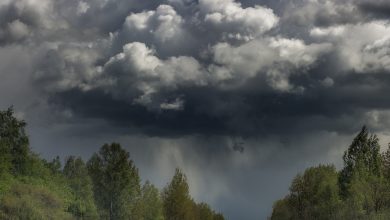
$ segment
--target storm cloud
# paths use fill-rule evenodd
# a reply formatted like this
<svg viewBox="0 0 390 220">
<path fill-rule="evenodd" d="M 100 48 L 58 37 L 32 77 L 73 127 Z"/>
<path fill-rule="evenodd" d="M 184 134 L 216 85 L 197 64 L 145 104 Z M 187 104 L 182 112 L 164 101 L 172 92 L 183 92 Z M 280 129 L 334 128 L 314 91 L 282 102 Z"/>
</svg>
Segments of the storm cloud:
<svg viewBox="0 0 390 220">
<path fill-rule="evenodd" d="M 0 3 L 0 107 L 15 105 L 18 116 L 31 122 L 32 142 L 45 155 L 66 154 L 66 149 L 79 141 L 89 146 L 117 138 L 126 143 L 140 144 L 147 147 L 130 147 L 141 158 L 148 153 L 182 158 L 173 164 L 155 159 L 152 165 L 138 159 L 148 178 L 157 179 L 152 168 L 164 164 L 170 169 L 175 166 L 185 166 L 194 185 L 201 179 L 229 169 L 212 183 L 198 182 L 197 195 L 204 194 L 203 187 L 212 187 L 216 193 L 213 198 L 197 197 L 211 201 L 224 212 L 245 200 L 258 201 L 244 189 L 236 189 L 243 183 L 233 178 L 255 179 L 252 189 L 263 178 L 270 178 L 273 171 L 288 165 L 265 165 L 273 156 L 282 160 L 292 152 L 296 152 L 291 170 L 280 179 L 287 182 L 298 170 L 309 164 L 299 162 L 306 159 L 310 165 L 318 161 L 340 163 L 330 155 L 340 155 L 348 140 L 364 123 L 383 136 L 389 132 L 390 120 L 390 45 L 390 4 L 383 0 L 293 0 L 289 1 L 253 0 L 175 0 L 153 1 L 102 0 L 4 0 Z M 274 200 L 288 188 L 286 183 L 274 190 L 276 195 L 267 195 L 258 210 L 238 209 L 229 212 L 228 218 L 256 219 L 255 215 L 266 218 Z M 334 138 L 335 142 L 325 142 L 336 146 L 308 147 L 318 140 L 322 141 L 329 137 Z M 54 144 L 60 135 L 74 139 L 64 139 L 57 151 L 42 145 Z M 207 161 L 214 161 L 211 171 L 203 176 L 200 171 Z M 97 148 L 86 147 L 72 152 L 88 155 Z M 235 142 L 244 142 L 242 153 L 234 151 Z M 254 178 L 255 170 L 263 170 L 260 178 Z M 324 152 L 324 158 L 316 157 L 314 151 Z M 233 189 L 238 190 L 237 195 L 225 196 Z M 235 196 L 239 201 L 223 202 Z M 239 176 L 243 168 L 248 174 Z M 150 145 L 159 145 L 157 150 Z"/>
<path fill-rule="evenodd" d="M 130 4 L 134 9 L 116 20 L 122 24 L 107 32 L 99 20 L 87 26 L 80 26 L 94 2 L 80 2 L 72 5 L 79 9 L 75 15 L 57 16 L 64 12 L 56 2 L 47 2 L 55 7 L 45 12 L 58 19 L 55 23 L 64 24 L 62 29 L 70 35 L 52 39 L 40 38 L 40 56 L 33 74 L 34 83 L 47 93 L 51 102 L 69 109 L 77 117 L 95 117 L 119 125 L 131 127 L 131 131 L 154 135 L 178 136 L 198 134 L 252 136 L 267 134 L 268 130 L 281 131 L 273 125 L 276 119 L 279 124 L 289 123 L 293 127 L 299 121 L 314 129 L 339 130 L 338 120 L 345 115 L 362 116 L 365 112 L 387 104 L 370 101 L 387 90 L 387 84 L 382 81 L 390 67 L 388 52 L 390 33 L 388 22 L 381 17 L 373 16 L 372 7 L 363 7 L 368 2 L 354 1 L 345 1 L 341 4 L 333 1 L 299 1 L 286 3 L 284 10 L 276 10 L 254 2 L 245 6 L 239 2 L 230 0 L 212 1 L 205 0 L 200 2 L 184 1 L 170 1 L 147 5 Z M 30 27 L 18 18 L 7 24 L 7 32 L 12 25 L 19 32 Z M 335 121 L 334 126 L 317 123 L 313 118 Z M 287 24 L 301 27 L 296 29 L 283 29 Z M 45 23 L 45 13 L 41 12 L 41 23 Z M 358 100 L 362 96 L 366 96 L 367 102 Z M 55 35 L 53 29 L 47 35 Z M 100 11 L 108 5 L 102 4 Z M 96 31 L 100 34 L 87 34 Z"/>
</svg>

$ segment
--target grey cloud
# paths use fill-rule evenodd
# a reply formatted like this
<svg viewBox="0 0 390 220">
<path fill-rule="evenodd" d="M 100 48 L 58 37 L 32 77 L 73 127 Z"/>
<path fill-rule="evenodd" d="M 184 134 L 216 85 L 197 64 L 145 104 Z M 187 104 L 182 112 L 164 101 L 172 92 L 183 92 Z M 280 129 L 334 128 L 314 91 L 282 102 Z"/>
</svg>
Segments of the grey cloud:
<svg viewBox="0 0 390 220">
<path fill-rule="evenodd" d="M 3 44 L 18 42 L 23 40 L 32 35 L 32 31 L 40 27 L 44 26 L 43 22 L 42 22 L 44 14 L 43 9 L 40 10 L 36 5 L 32 4 L 28 4 L 23 1 L 12 1 L 14 2 L 3 3 L 0 7 L 0 43 Z"/>
<path fill-rule="evenodd" d="M 82 38 L 79 42 L 47 42 L 34 72 L 35 84 L 43 88 L 50 97 L 50 102 L 70 109 L 75 117 L 99 118 L 126 127 L 132 132 L 168 136 L 199 134 L 223 134 L 251 136 L 262 135 L 268 132 L 288 132 L 278 125 L 287 123 L 299 127 L 297 131 L 308 128 L 343 131 L 343 124 L 355 117 L 363 117 L 364 112 L 378 107 L 377 102 L 358 101 L 358 95 L 366 93 L 368 81 L 386 76 L 388 55 L 386 49 L 387 39 L 382 36 L 390 32 L 387 23 L 380 21 L 366 21 L 362 18 L 363 23 L 345 22 L 333 22 L 319 25 L 316 11 L 327 13 L 326 18 L 334 18 L 348 10 L 355 10 L 357 3 L 353 1 L 344 1 L 337 5 L 334 1 L 299 1 L 287 4 L 275 14 L 260 2 L 255 2 L 243 4 L 229 0 L 218 2 L 204 0 L 198 3 L 191 1 L 169 1 L 150 7 L 142 4 L 137 6 L 140 10 L 131 10 L 116 22 L 120 23 L 115 32 L 107 36 L 97 35 L 95 39 Z M 290 22 L 299 21 L 298 16 L 307 18 L 306 22 L 313 22 L 305 30 L 303 39 L 286 37 L 281 29 Z M 112 2 L 98 5 L 96 1 L 72 2 L 72 7 L 79 8 L 78 14 L 82 16 L 90 10 L 106 10 Z M 387 90 L 386 84 L 370 89 L 367 95 L 371 97 Z M 250 38 L 235 39 L 226 38 L 227 34 L 236 32 Z M 291 17 L 287 20 L 286 13 L 291 11 Z M 356 89 L 355 93 L 350 92 L 351 85 Z M 358 127 L 361 121 L 357 121 L 353 127 Z M 371 35 L 362 37 L 367 31 Z M 100 104 L 108 107 L 97 108 Z M 256 11 L 256 16 L 250 16 Z M 97 21 L 96 25 L 103 26 Z"/>
<path fill-rule="evenodd" d="M 103 1 L 99 0 L 70 0 L 72 1 L 64 0 L 54 1 L 57 12 L 74 27 L 82 31 L 84 29 L 94 31 L 94 30 L 103 35 L 110 32 L 114 32 L 120 28 L 128 15 L 133 12 L 139 12 L 157 7 L 160 3 L 160 1 L 139 1 L 131 0 L 133 1 L 119 0 L 107 0 Z"/>
<path fill-rule="evenodd" d="M 359 9 L 364 13 L 373 18 L 388 19 L 390 16 L 390 5 L 387 1 L 381 0 L 377 0 L 379 1 L 361 1 L 358 5 Z"/>
</svg>

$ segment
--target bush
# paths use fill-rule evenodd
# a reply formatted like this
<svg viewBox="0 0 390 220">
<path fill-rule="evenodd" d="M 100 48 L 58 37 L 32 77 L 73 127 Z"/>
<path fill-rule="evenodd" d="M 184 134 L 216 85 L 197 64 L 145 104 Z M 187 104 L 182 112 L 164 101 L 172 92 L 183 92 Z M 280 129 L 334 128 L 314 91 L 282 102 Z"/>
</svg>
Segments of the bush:
<svg viewBox="0 0 390 220">
<path fill-rule="evenodd" d="M 48 219 L 72 219 L 72 216 L 64 211 L 64 203 L 61 198 L 51 192 L 45 188 L 41 187 L 24 184 L 17 184 L 1 199 L 0 210 L 0 216 L 5 219 L 45 220 Z"/>
</svg>

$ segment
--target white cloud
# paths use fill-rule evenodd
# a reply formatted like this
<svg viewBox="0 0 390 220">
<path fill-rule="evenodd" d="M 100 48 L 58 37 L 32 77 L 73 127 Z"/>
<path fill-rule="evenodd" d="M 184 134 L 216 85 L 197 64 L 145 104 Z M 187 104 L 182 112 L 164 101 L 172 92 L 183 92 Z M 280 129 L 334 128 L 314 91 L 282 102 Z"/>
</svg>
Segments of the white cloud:
<svg viewBox="0 0 390 220">
<path fill-rule="evenodd" d="M 267 38 L 259 40 L 254 40 L 239 46 L 233 46 L 227 43 L 220 43 L 213 47 L 214 55 L 214 62 L 219 66 L 212 66 L 210 71 L 213 71 L 215 77 L 221 80 L 230 79 L 245 80 L 262 73 L 268 77 L 268 81 L 272 87 L 278 90 L 285 91 L 291 90 L 294 87 L 289 83 L 288 78 L 294 68 L 306 68 L 315 63 L 319 56 L 331 50 L 331 44 L 311 44 L 307 45 L 303 41 L 295 39 L 278 38 Z"/>
<path fill-rule="evenodd" d="M 155 51 L 149 48 L 145 44 L 138 42 L 135 42 L 124 45 L 123 52 L 116 55 L 106 64 L 106 69 L 113 65 L 119 64 L 125 74 L 131 74 L 135 75 L 141 79 L 151 78 L 158 79 L 159 82 L 167 85 L 189 81 L 200 83 L 202 82 L 202 75 L 201 66 L 195 58 L 183 56 L 177 57 L 171 57 L 165 60 L 162 60 L 157 57 Z"/>
<path fill-rule="evenodd" d="M 180 99 L 182 98 L 177 98 L 172 102 L 165 102 L 161 104 L 160 103 L 160 108 L 164 110 L 182 110 L 184 107 L 184 100 Z"/>
<path fill-rule="evenodd" d="M 86 13 L 90 7 L 90 6 L 87 2 L 81 1 L 80 1 L 77 7 L 77 14 L 80 15 Z"/>
<path fill-rule="evenodd" d="M 149 25 L 149 20 L 155 13 L 155 11 L 146 11 L 148 12 L 144 12 L 132 14 L 127 17 L 125 22 L 125 26 L 129 29 L 135 31 L 142 31 L 147 29 Z"/>
<path fill-rule="evenodd" d="M 325 52 L 330 51 L 332 45 L 328 44 L 313 44 L 307 45 L 301 40 L 296 39 L 276 38 L 272 38 L 270 41 L 270 47 L 276 49 L 278 53 L 280 60 L 288 62 L 292 64 L 296 67 L 302 67 L 307 66 L 313 63 L 317 60 L 318 56 Z"/>
<path fill-rule="evenodd" d="M 390 71 L 390 35 L 386 36 L 383 37 L 383 38 L 373 42 L 373 43 L 366 45 L 363 49 L 363 55 L 362 59 L 364 64 L 364 71 L 370 71 L 383 70 Z"/>
<path fill-rule="evenodd" d="M 140 34 L 148 35 L 152 35 L 155 40 L 161 43 L 166 43 L 172 41 L 177 40 L 185 33 L 182 26 L 184 21 L 181 16 L 177 14 L 173 7 L 169 5 L 161 5 L 154 11 L 147 11 L 139 13 L 133 13 L 127 17 L 124 26 L 125 30 L 129 36 Z"/>
<path fill-rule="evenodd" d="M 311 35 L 314 39 L 320 40 L 324 42 L 329 42 L 333 44 L 336 51 L 339 55 L 341 60 L 341 68 L 345 71 L 352 70 L 363 73 L 370 73 L 370 72 L 383 69 L 390 70 L 388 51 L 390 35 L 390 26 L 387 22 L 381 21 L 373 21 L 367 23 L 332 26 L 325 28 L 316 27 L 310 31 Z"/>
<path fill-rule="evenodd" d="M 180 85 L 201 85 L 206 83 L 207 77 L 200 64 L 197 60 L 191 57 L 182 56 L 178 57 L 170 57 L 164 60 L 157 57 L 154 50 L 148 48 L 144 43 L 134 42 L 124 46 L 123 51 L 110 59 L 104 66 L 106 77 L 115 77 L 116 83 L 126 86 L 134 86 L 143 93 L 134 100 L 134 101 L 140 104 L 147 105 L 154 105 L 152 96 L 157 94 L 161 88 L 170 89 L 174 89 Z M 179 110 L 184 101 L 178 98 L 174 103 L 160 103 L 159 106 L 165 109 L 175 107 Z M 117 72 L 117 75 L 112 75 Z"/>
<path fill-rule="evenodd" d="M 310 35 L 314 37 L 319 38 L 323 37 L 325 38 L 330 36 L 335 37 L 341 36 L 346 33 L 345 32 L 346 29 L 345 26 L 333 26 L 329 27 L 323 28 L 316 27 L 310 30 Z"/>
<path fill-rule="evenodd" d="M 156 67 L 161 65 L 161 61 L 154 55 L 155 51 L 151 50 L 152 49 L 147 48 L 145 44 L 137 42 L 128 44 L 123 47 L 123 52 L 118 54 L 111 58 L 107 64 L 108 66 L 117 63 L 122 63 L 123 68 L 124 72 L 139 74 L 140 76 L 144 75 L 152 76 L 156 76 L 155 71 Z"/>
<path fill-rule="evenodd" d="M 201 10 L 204 14 L 204 21 L 211 24 L 213 27 L 218 29 L 225 34 L 224 38 L 233 38 L 239 40 L 249 40 L 257 37 L 276 26 L 279 20 L 277 16 L 273 13 L 272 9 L 267 8 L 257 5 L 253 7 L 243 8 L 240 3 L 233 0 L 200 0 L 199 5 Z"/>
<path fill-rule="evenodd" d="M 20 40 L 28 36 L 30 32 L 29 27 L 25 24 L 19 20 L 15 20 L 10 23 L 8 23 L 8 33 L 13 40 Z"/>
</svg>

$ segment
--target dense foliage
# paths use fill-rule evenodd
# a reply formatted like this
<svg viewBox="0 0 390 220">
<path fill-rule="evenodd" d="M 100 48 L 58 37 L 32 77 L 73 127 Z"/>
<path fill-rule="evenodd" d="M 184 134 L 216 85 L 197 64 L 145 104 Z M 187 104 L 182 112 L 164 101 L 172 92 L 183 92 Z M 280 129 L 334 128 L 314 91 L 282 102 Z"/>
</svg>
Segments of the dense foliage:
<svg viewBox="0 0 390 220">
<path fill-rule="evenodd" d="M 221 220 L 225 218 L 220 214 L 216 213 L 205 203 L 196 204 L 189 194 L 189 188 L 186 177 L 180 170 L 176 170 L 175 176 L 162 192 L 147 180 L 142 187 L 138 171 L 129 154 L 118 143 L 106 144 L 85 163 L 80 157 L 71 156 L 66 158 L 64 166 L 61 165 L 61 159 L 57 157 L 51 161 L 44 160 L 30 150 L 28 137 L 25 132 L 26 123 L 14 117 L 12 108 L 5 111 L 0 111 L 0 219 L 40 220 L 93 219 L 99 219 L 120 220 L 124 219 L 139 220 Z"/>
<path fill-rule="evenodd" d="M 338 172 L 333 165 L 322 165 L 308 169 L 302 174 L 297 175 L 291 183 L 289 195 L 275 203 L 273 209 L 271 220 L 278 220 L 341 219 L 390 219 L 390 146 L 385 152 L 381 153 L 379 142 L 377 136 L 369 133 L 366 127 L 363 127 L 359 134 L 355 137 L 352 143 L 343 155 L 344 167 Z"/>
</svg>

